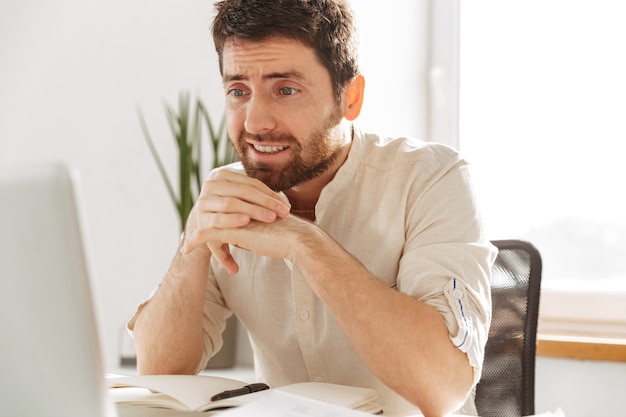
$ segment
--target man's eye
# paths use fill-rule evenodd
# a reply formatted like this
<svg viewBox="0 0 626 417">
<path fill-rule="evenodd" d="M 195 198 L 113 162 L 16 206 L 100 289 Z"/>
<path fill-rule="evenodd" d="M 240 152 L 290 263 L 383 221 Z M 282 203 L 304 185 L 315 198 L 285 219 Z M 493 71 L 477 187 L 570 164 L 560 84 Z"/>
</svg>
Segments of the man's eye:
<svg viewBox="0 0 626 417">
<path fill-rule="evenodd" d="M 229 91 L 229 95 L 231 95 L 235 97 L 240 97 L 244 95 L 244 91 L 240 89 L 232 89 L 230 90 Z"/>
<path fill-rule="evenodd" d="M 298 90 L 292 87 L 283 87 L 281 88 L 280 89 L 280 94 L 287 96 L 292 95 L 294 95 L 297 91 Z"/>
</svg>

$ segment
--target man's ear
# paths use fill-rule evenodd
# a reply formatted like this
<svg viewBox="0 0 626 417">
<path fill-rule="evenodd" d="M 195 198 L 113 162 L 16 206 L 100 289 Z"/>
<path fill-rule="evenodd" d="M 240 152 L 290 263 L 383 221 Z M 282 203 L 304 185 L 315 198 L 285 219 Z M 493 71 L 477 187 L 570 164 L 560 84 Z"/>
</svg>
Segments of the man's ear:
<svg viewBox="0 0 626 417">
<path fill-rule="evenodd" d="M 344 116 L 347 120 L 352 121 L 356 119 L 360 113 L 363 101 L 365 82 L 363 75 L 357 75 L 351 82 L 346 89 L 344 96 Z"/>
</svg>

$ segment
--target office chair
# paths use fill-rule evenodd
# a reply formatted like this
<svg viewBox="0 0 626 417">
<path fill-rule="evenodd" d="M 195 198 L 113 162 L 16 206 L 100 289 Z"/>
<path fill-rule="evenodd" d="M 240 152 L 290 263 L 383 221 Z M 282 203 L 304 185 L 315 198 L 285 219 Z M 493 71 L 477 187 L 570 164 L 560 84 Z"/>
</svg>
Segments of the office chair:
<svg viewBox="0 0 626 417">
<path fill-rule="evenodd" d="M 492 269 L 491 291 L 492 295 L 492 321 L 486 348 L 482 376 L 476 388 L 476 405 L 479 417 L 517 417 L 535 414 L 535 398 L 534 400 L 536 336 L 542 265 L 540 254 L 536 248 L 528 242 L 517 240 L 500 240 L 491 242 L 500 250 Z"/>
</svg>

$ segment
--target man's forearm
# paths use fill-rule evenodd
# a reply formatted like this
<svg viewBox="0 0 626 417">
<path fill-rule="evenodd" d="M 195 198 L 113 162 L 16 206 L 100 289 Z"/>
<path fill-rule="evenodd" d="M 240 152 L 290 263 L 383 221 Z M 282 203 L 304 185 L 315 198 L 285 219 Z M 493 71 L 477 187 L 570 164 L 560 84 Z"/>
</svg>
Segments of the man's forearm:
<svg viewBox="0 0 626 417">
<path fill-rule="evenodd" d="M 134 330 L 134 338 L 137 355 L 138 373 L 143 374 L 190 374 L 195 373 L 201 359 L 203 350 L 202 322 L 204 297 L 208 274 L 210 254 L 199 249 L 187 255 L 177 253 L 165 278 L 154 296 L 145 306 L 136 319 Z"/>
<path fill-rule="evenodd" d="M 388 287 L 367 271 L 360 263 L 318 229 L 318 234 L 297 247 L 303 248 L 303 256 L 294 259 L 294 263 L 308 280 L 314 290 L 323 301 L 344 330 L 359 354 L 377 376 L 390 387 L 418 406 L 425 415 L 437 415 L 451 412 L 462 405 L 471 386 L 473 372 L 466 355 L 452 344 L 444 320 L 435 309 L 407 295 Z"/>
</svg>

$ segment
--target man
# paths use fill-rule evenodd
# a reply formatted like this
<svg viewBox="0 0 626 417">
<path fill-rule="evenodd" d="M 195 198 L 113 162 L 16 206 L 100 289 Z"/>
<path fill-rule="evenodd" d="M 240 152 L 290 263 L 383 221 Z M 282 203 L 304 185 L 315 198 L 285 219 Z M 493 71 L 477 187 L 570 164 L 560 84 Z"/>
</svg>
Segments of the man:
<svg viewBox="0 0 626 417">
<path fill-rule="evenodd" d="M 274 386 L 303 381 L 320 381 L 375 388 L 385 409 L 398 407 L 408 400 L 428 416 L 442 415 L 460 409 L 465 413 L 473 411 L 472 388 L 479 378 L 490 317 L 489 268 L 496 253 L 483 234 L 469 180 L 467 164 L 450 148 L 405 138 L 393 140 L 362 132 L 351 122 L 359 115 L 365 83 L 357 67 L 357 44 L 352 12 L 343 0 L 228 0 L 219 2 L 212 29 L 224 84 L 228 133 L 242 163 L 214 171 L 204 186 L 190 215 L 183 242 L 155 296 L 141 306 L 129 324 L 134 336 L 140 373 L 197 373 L 220 346 L 225 320 L 233 312 L 249 331 L 258 379 Z"/>
</svg>

